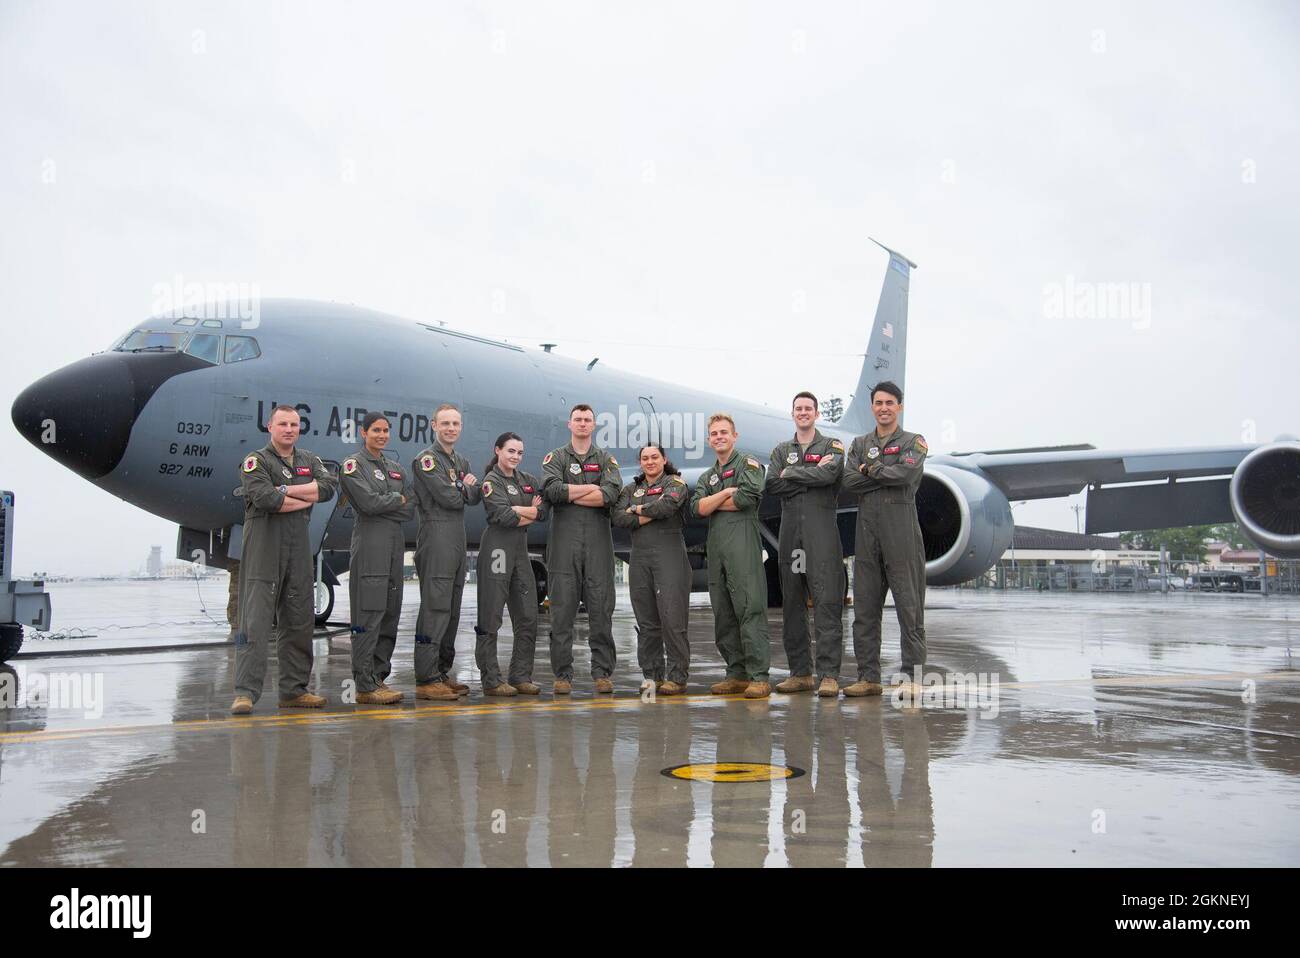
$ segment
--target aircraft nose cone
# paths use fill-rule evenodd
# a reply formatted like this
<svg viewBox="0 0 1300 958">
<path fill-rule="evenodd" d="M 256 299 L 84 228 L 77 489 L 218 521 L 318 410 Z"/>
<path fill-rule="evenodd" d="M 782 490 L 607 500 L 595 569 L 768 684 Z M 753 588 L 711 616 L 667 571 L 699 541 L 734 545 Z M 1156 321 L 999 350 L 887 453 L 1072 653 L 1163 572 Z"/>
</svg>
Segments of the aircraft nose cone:
<svg viewBox="0 0 1300 958">
<path fill-rule="evenodd" d="M 98 479 L 114 470 L 125 453 L 137 412 L 135 383 L 125 356 L 108 353 L 81 360 L 46 376 L 29 386 L 18 395 L 10 411 L 14 425 L 27 440 L 57 461 L 90 480 Z"/>
</svg>

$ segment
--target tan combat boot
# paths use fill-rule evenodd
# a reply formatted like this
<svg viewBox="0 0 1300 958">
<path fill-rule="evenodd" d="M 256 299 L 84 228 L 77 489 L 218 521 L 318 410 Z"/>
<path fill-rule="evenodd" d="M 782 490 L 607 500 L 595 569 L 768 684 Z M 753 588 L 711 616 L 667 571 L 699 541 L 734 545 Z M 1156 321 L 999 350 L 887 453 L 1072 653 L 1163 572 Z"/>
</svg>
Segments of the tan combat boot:
<svg viewBox="0 0 1300 958">
<path fill-rule="evenodd" d="M 305 692 L 295 698 L 286 700 L 282 700 L 278 703 L 280 708 L 322 708 L 326 703 L 326 698 L 309 692 Z"/>
<path fill-rule="evenodd" d="M 749 683 L 744 692 L 744 697 L 748 699 L 766 699 L 771 695 L 772 689 L 770 683 L 763 681 L 754 681 Z"/>
<path fill-rule="evenodd" d="M 614 691 L 614 686 L 611 679 L 607 677 L 603 677 L 595 680 L 595 692 L 599 694 L 612 694 Z"/>
<path fill-rule="evenodd" d="M 456 681 L 449 678 L 443 682 L 458 695 L 468 693 L 469 689 L 468 685 Z"/>
<path fill-rule="evenodd" d="M 665 695 L 669 696 L 683 694 L 686 689 L 686 685 L 674 682 L 670 680 L 664 682 L 658 687 L 657 694 Z"/>
<path fill-rule="evenodd" d="M 802 676 L 792 675 L 776 686 L 776 691 L 782 693 L 793 693 L 807 691 L 811 691 L 817 688 L 817 684 L 811 675 Z"/>
<path fill-rule="evenodd" d="M 818 696 L 823 697 L 838 698 L 840 691 L 839 683 L 835 677 L 827 676 L 823 678 L 817 691 Z"/>
<path fill-rule="evenodd" d="M 458 701 L 460 696 L 445 683 L 435 681 L 416 686 L 416 699 L 448 701 Z"/>
<path fill-rule="evenodd" d="M 520 695 L 539 695 L 541 691 L 540 686 L 528 680 L 516 683 L 513 686 Z"/>
<path fill-rule="evenodd" d="M 739 678 L 727 678 L 722 681 L 711 686 L 709 690 L 711 694 L 722 695 L 738 694 L 746 691 L 750 684 L 747 679 Z"/>
<path fill-rule="evenodd" d="M 857 681 L 843 689 L 843 694 L 847 697 L 881 696 L 883 689 L 881 684 L 873 682 L 863 681 Z"/>
<path fill-rule="evenodd" d="M 254 703 L 250 697 L 242 695 L 237 695 L 234 700 L 230 708 L 230 714 L 243 715 L 249 714 L 253 711 Z"/>
<path fill-rule="evenodd" d="M 491 697 L 512 697 L 518 694 L 516 689 L 504 681 L 495 686 L 484 689 L 484 695 Z"/>
<path fill-rule="evenodd" d="M 402 692 L 394 690 L 383 691 L 377 687 L 374 691 L 356 693 L 356 704 L 394 705 L 400 702 L 403 696 Z"/>
<path fill-rule="evenodd" d="M 572 685 L 571 681 L 564 679 L 557 679 L 554 684 L 553 690 L 553 694 L 558 695 L 569 695 L 572 691 Z"/>
</svg>

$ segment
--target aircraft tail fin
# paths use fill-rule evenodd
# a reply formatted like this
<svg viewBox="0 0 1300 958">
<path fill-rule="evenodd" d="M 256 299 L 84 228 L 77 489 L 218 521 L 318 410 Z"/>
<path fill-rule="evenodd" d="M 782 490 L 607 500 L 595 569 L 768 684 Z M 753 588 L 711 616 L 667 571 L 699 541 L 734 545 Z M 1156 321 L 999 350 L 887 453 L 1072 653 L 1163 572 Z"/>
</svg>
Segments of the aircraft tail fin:
<svg viewBox="0 0 1300 958">
<path fill-rule="evenodd" d="M 843 416 L 836 425 L 857 434 L 868 432 L 876 425 L 871 410 L 871 391 L 878 382 L 889 379 L 905 390 L 905 370 L 908 294 L 911 269 L 916 269 L 916 264 L 903 255 L 873 239 L 890 256 L 864 361 L 853 398 Z"/>
</svg>

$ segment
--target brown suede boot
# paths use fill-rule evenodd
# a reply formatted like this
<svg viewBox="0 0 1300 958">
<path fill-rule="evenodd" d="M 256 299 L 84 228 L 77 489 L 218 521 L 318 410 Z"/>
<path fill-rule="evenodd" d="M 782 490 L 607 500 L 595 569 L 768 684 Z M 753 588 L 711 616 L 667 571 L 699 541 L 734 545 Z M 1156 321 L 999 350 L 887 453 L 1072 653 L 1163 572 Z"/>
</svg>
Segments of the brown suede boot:
<svg viewBox="0 0 1300 958">
<path fill-rule="evenodd" d="M 230 710 L 230 714 L 241 715 L 249 714 L 253 711 L 254 703 L 250 697 L 242 695 L 237 695 L 232 704 Z"/>
<path fill-rule="evenodd" d="M 711 694 L 720 695 L 726 695 L 743 693 L 749 687 L 750 683 L 747 679 L 739 678 L 727 678 L 722 681 L 711 686 L 709 690 Z"/>
<path fill-rule="evenodd" d="M 877 683 L 860 680 L 844 688 L 842 693 L 847 697 L 855 697 L 878 696 L 882 694 L 883 689 L 881 684 Z"/>
<path fill-rule="evenodd" d="M 811 675 L 800 676 L 792 675 L 776 686 L 776 691 L 782 693 L 793 693 L 807 691 L 811 691 L 817 688 L 817 684 Z"/>
<path fill-rule="evenodd" d="M 564 679 L 557 679 L 553 685 L 553 695 L 569 695 L 572 691 L 572 685 L 571 681 Z"/>
<path fill-rule="evenodd" d="M 459 695 L 446 684 L 439 682 L 432 682 L 416 686 L 416 699 L 447 701 L 455 701 L 459 699 Z"/>
<path fill-rule="evenodd" d="M 385 691 L 377 688 L 373 691 L 356 693 L 356 704 L 393 705 L 399 703 L 403 696 L 402 692 L 393 690 Z"/>
<path fill-rule="evenodd" d="M 749 683 L 744 692 L 744 697 L 748 699 L 767 699 L 771 694 L 772 688 L 769 682 L 763 681 L 754 681 Z"/>
<path fill-rule="evenodd" d="M 293 699 L 283 700 L 279 702 L 279 708 L 321 708 L 327 703 L 324 697 L 308 692 L 306 692 Z"/>
<path fill-rule="evenodd" d="M 838 698 L 840 691 L 839 683 L 835 677 L 827 676 L 822 679 L 817 692 L 818 696 L 823 697 Z"/>
</svg>

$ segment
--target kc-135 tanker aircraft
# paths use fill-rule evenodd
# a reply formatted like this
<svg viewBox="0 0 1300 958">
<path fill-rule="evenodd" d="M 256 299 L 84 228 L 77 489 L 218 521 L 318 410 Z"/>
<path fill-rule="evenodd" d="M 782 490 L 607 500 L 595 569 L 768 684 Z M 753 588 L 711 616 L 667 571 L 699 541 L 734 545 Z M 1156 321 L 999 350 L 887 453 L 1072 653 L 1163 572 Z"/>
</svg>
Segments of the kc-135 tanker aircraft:
<svg viewBox="0 0 1300 958">
<path fill-rule="evenodd" d="M 384 410 L 394 427 L 387 453 L 407 463 L 434 438 L 429 421 L 436 406 L 447 401 L 461 407 L 466 428 L 457 447 L 476 465 L 489 456 L 495 436 L 509 429 L 522 435 L 530 463 L 568 441 L 566 422 L 573 403 L 588 402 L 598 413 L 595 441 L 619 458 L 625 483 L 637 470 L 637 450 L 646 441 L 660 441 L 691 487 L 711 462 L 704 422 L 715 409 L 734 414 L 743 449 L 760 458 L 793 433 L 786 396 L 773 396 L 771 408 L 453 329 L 346 305 L 300 300 L 260 300 L 255 317 L 229 316 L 211 305 L 141 321 L 108 349 L 53 372 L 24 389 L 12 406 L 12 421 L 27 439 L 58 462 L 127 502 L 179 524 L 177 557 L 223 568 L 240 554 L 243 503 L 239 495 L 239 463 L 268 440 L 264 426 L 275 403 L 295 405 L 302 417 L 301 446 L 335 464 L 357 449 L 358 422 L 368 410 Z M 1235 521 L 1258 546 L 1279 557 L 1300 557 L 1300 443 L 1283 439 L 1262 445 L 1103 450 L 1081 445 L 930 455 L 916 500 L 931 585 L 955 584 L 990 569 L 1010 543 L 1013 525 L 1009 501 L 1061 497 L 1087 489 L 1087 533 Z M 874 428 L 870 390 L 881 379 L 904 385 L 909 282 L 916 263 L 884 246 L 889 262 L 856 391 L 842 419 L 820 430 L 845 442 Z M 339 576 L 347 567 L 352 510 L 337 501 L 311 515 L 311 543 L 319 558 L 318 621 L 328 618 Z M 686 530 L 698 589 L 704 588 L 703 524 Z M 540 593 L 545 594 L 545 523 L 529 529 Z M 776 552 L 780 503 L 766 502 L 761 513 L 770 554 Z M 855 503 L 844 497 L 838 517 L 845 552 L 852 554 Z M 485 521 L 482 509 L 467 510 L 468 548 L 475 549 Z M 780 604 L 776 570 L 769 567 L 770 598 Z M 416 522 L 406 528 L 408 546 L 415 547 Z M 627 556 L 626 538 L 615 547 Z"/>
</svg>

